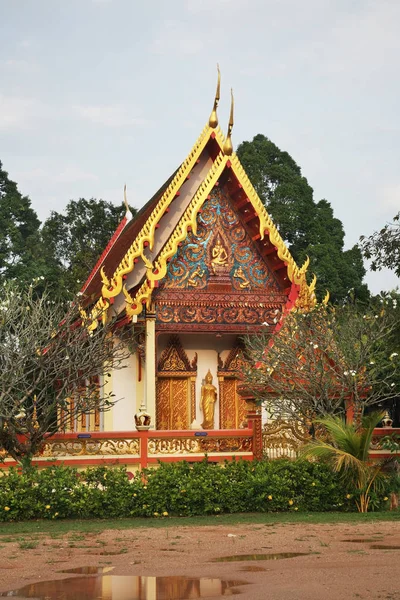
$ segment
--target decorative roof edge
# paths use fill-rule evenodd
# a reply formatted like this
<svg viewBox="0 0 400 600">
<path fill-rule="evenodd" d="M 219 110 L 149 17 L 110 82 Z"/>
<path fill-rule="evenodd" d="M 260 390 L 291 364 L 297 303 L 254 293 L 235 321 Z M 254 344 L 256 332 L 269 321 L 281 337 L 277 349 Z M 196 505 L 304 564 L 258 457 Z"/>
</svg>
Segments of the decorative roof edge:
<svg viewBox="0 0 400 600">
<path fill-rule="evenodd" d="M 95 323 L 101 313 L 103 323 L 107 320 L 106 310 L 111 304 L 110 300 L 123 291 L 126 297 L 126 291 L 123 287 L 124 276 L 133 270 L 136 259 L 141 257 L 148 270 L 150 265 L 144 254 L 145 243 L 152 250 L 154 243 L 155 228 L 192 170 L 210 138 L 215 139 L 222 150 L 225 138 L 219 127 L 212 128 L 207 123 L 188 155 L 176 173 L 173 179 L 164 192 L 157 204 L 133 242 L 110 279 L 107 276 L 104 270 L 104 264 L 101 268 L 100 272 L 103 284 L 100 297 L 91 311 Z M 111 245 L 105 250 L 88 280 L 85 284 L 85 289 L 115 242 L 115 239 Z M 125 226 L 127 221 L 125 216 L 123 220 Z"/>
<path fill-rule="evenodd" d="M 155 262 L 154 267 L 151 263 L 147 269 L 147 278 L 136 293 L 133 299 L 127 290 L 123 290 L 126 300 L 126 311 L 129 316 L 137 315 L 141 313 L 144 303 L 149 310 L 151 304 L 151 300 L 152 290 L 156 287 L 156 283 L 166 275 L 168 260 L 175 255 L 179 244 L 186 238 L 188 230 L 191 229 L 196 236 L 197 229 L 197 215 L 199 210 L 221 175 L 226 165 L 228 158 L 220 151 L 208 173 L 187 207 L 167 242 Z"/>
</svg>

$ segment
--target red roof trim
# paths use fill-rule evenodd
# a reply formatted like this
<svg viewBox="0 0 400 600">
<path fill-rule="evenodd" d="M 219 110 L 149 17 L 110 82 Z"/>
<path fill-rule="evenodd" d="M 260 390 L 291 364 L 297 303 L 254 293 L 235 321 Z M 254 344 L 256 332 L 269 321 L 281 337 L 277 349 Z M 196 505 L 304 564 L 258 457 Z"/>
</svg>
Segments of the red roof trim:
<svg viewBox="0 0 400 600">
<path fill-rule="evenodd" d="M 82 294 L 85 291 L 101 266 L 111 249 L 119 237 L 128 221 L 126 215 L 125 215 L 119 224 L 116 230 L 107 245 L 89 276 L 80 291 Z"/>
</svg>

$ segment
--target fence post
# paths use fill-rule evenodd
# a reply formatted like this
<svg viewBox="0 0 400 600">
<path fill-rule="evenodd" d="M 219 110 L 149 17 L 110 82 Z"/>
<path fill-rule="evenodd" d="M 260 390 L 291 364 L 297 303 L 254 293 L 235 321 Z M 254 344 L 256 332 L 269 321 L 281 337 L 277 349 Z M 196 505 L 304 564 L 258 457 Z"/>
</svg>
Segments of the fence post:
<svg viewBox="0 0 400 600">
<path fill-rule="evenodd" d="M 140 438 L 140 465 L 141 469 L 143 469 L 147 467 L 148 463 L 148 445 L 149 433 L 148 429 L 143 431 L 139 432 Z"/>
<path fill-rule="evenodd" d="M 261 459 L 263 455 L 263 447 L 262 424 L 261 407 L 257 405 L 253 394 L 244 386 L 238 386 L 238 392 L 241 397 L 247 404 L 247 411 L 246 418 L 248 423 L 248 427 L 253 430 L 253 459 Z"/>
</svg>

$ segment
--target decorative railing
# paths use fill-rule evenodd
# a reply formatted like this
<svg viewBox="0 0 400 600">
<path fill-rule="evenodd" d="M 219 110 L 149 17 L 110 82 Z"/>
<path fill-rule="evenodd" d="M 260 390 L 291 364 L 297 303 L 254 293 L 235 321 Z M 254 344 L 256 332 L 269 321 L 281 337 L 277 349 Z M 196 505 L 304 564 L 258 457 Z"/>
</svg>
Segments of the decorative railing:
<svg viewBox="0 0 400 600">
<path fill-rule="evenodd" d="M 168 456 L 207 455 L 214 460 L 217 455 L 235 455 L 239 456 L 252 454 L 253 442 L 253 430 L 218 430 L 220 431 L 200 432 L 175 432 L 171 431 L 155 432 L 149 432 L 148 451 L 149 459 L 157 457 Z"/>
<path fill-rule="evenodd" d="M 287 422 L 280 419 L 276 419 L 264 425 L 262 431 L 263 454 L 270 459 L 285 458 L 293 459 L 297 458 L 300 447 L 310 441 L 311 437 L 307 430 L 299 423 L 293 422 Z"/>
<path fill-rule="evenodd" d="M 288 422 L 278 419 L 263 426 L 262 432 L 263 450 L 263 455 L 269 459 L 286 458 L 294 459 L 298 457 L 299 451 L 302 446 L 309 442 L 312 438 L 308 431 L 300 423 Z M 375 428 L 371 445 L 370 454 L 371 458 L 380 458 L 394 456 L 390 451 L 382 446 L 383 439 L 394 434 L 400 436 L 400 428 L 385 427 L 387 428 Z"/>
<path fill-rule="evenodd" d="M 34 458 L 34 463 L 41 466 L 62 462 L 63 464 L 81 466 L 100 464 L 115 464 L 136 465 L 143 468 L 159 462 L 185 460 L 193 462 L 206 458 L 211 462 L 219 461 L 239 457 L 249 460 L 253 460 L 253 429 L 243 429 L 239 430 L 179 431 L 159 431 L 58 433 L 46 439 L 39 454 Z M 15 464 L 13 460 L 3 454 L 0 468 Z"/>
<path fill-rule="evenodd" d="M 384 439 L 393 436 L 397 436 L 400 440 L 400 428 L 386 427 L 385 427 L 375 429 L 371 444 L 370 456 L 373 458 L 386 458 L 392 456 L 399 456 L 400 452 L 391 453 L 389 449 L 383 447 Z"/>
</svg>

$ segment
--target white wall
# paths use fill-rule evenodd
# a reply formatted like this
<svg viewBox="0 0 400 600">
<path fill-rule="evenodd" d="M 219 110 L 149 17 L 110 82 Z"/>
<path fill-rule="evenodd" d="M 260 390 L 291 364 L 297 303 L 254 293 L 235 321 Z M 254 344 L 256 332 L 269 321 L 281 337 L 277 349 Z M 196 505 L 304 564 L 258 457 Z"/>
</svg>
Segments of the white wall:
<svg viewBox="0 0 400 600">
<path fill-rule="evenodd" d="M 131 355 L 125 362 L 125 368 L 119 369 L 114 369 L 112 373 L 112 382 L 113 392 L 117 401 L 113 408 L 113 431 L 130 431 L 135 429 L 134 422 L 134 415 L 136 411 L 136 395 L 137 373 L 137 359 L 136 355 Z"/>
</svg>

